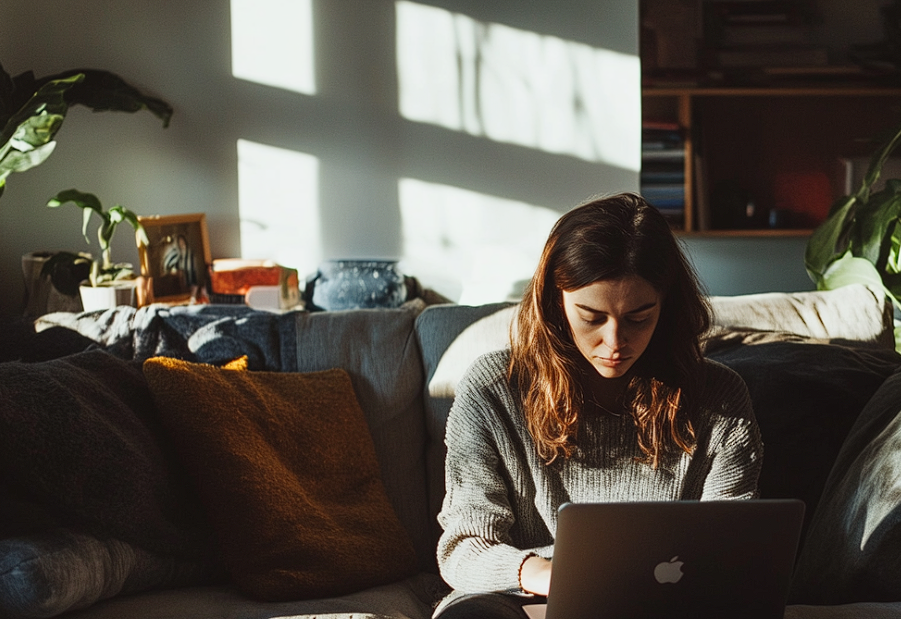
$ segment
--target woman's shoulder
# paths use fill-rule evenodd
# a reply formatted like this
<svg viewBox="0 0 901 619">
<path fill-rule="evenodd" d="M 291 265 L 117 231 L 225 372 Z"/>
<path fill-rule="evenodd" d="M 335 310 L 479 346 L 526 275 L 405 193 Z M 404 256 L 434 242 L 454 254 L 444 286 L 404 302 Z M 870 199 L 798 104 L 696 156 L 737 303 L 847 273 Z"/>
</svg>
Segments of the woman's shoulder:
<svg viewBox="0 0 901 619">
<path fill-rule="evenodd" d="M 733 369 L 717 361 L 705 357 L 703 367 L 708 382 L 725 381 L 731 384 L 745 384 L 740 375 Z"/>
<path fill-rule="evenodd" d="M 481 354 L 473 361 L 465 372 L 464 379 L 473 380 L 488 380 L 492 382 L 500 378 L 505 378 L 507 374 L 507 370 L 509 366 L 511 352 L 509 348 L 506 348 Z"/>
<path fill-rule="evenodd" d="M 700 392 L 702 407 L 712 412 L 729 417 L 751 415 L 751 402 L 747 387 L 741 376 L 734 370 L 714 360 L 705 359 L 703 369 L 704 375 Z"/>
</svg>

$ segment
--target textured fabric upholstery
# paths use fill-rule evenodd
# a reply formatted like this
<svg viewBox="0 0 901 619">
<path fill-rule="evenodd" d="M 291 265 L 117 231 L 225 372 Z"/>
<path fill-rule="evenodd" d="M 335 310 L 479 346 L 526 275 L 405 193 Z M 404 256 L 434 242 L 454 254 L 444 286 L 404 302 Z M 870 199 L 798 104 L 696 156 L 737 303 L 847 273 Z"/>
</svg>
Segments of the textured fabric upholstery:
<svg viewBox="0 0 901 619">
<path fill-rule="evenodd" d="M 297 372 L 309 372 L 339 367 L 347 371 L 372 435 L 386 490 L 394 508 L 411 537 L 422 565 L 434 570 L 434 545 L 428 519 L 425 486 L 425 430 L 423 416 L 423 378 L 421 357 L 413 335 L 413 322 L 424 306 L 423 302 L 414 301 L 396 309 L 369 309 L 296 314 L 297 352 Z"/>
</svg>

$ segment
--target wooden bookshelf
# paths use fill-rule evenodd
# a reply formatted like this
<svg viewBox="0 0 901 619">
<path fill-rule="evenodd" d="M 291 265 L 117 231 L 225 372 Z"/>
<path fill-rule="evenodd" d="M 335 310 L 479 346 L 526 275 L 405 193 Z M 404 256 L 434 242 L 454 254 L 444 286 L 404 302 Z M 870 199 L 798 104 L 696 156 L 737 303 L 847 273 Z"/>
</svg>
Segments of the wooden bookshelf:
<svg viewBox="0 0 901 619">
<path fill-rule="evenodd" d="M 685 209 L 682 232 L 695 236 L 799 236 L 807 234 L 824 219 L 832 202 L 845 192 L 839 165 L 843 159 L 869 157 L 885 136 L 901 122 L 901 89 L 858 85 L 815 85 L 775 87 L 660 87 L 643 89 L 643 120 L 678 122 L 684 134 Z M 769 212 L 778 208 L 782 218 L 778 228 L 770 228 Z M 754 217 L 746 217 L 748 200 L 753 204 Z"/>
</svg>

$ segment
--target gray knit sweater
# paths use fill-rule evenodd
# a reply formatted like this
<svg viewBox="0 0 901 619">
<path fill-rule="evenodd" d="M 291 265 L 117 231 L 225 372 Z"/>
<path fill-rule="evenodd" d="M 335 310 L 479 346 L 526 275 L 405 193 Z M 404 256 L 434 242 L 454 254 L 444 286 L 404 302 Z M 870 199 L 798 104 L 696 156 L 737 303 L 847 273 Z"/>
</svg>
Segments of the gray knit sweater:
<svg viewBox="0 0 901 619">
<path fill-rule="evenodd" d="M 439 519 L 444 531 L 438 546 L 438 561 L 443 579 L 459 593 L 518 590 L 520 565 L 531 554 L 551 558 L 558 507 L 565 502 L 591 502 L 753 498 L 755 494 L 762 456 L 762 445 L 746 386 L 735 372 L 710 360 L 695 427 L 697 445 L 692 455 L 683 453 L 666 456 L 657 470 L 633 460 L 641 456 L 631 415 L 600 415 L 587 417 L 580 426 L 579 451 L 569 459 L 559 458 L 548 466 L 538 456 L 506 374 L 510 350 L 488 353 L 475 361 L 459 385 L 446 427 L 446 493 Z"/>
</svg>

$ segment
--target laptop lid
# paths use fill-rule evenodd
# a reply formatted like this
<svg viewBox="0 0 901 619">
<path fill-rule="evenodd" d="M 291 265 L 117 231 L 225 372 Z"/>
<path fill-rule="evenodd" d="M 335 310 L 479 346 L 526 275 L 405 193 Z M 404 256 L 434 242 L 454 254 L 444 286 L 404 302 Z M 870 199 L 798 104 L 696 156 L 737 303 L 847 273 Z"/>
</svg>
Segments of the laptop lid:
<svg viewBox="0 0 901 619">
<path fill-rule="evenodd" d="M 782 618 L 802 526 L 804 503 L 793 499 L 759 500 L 565 504 L 559 510 L 550 589 L 545 613 L 547 619 L 582 619 L 597 617 L 621 619 L 654 617 L 703 619 Z"/>
</svg>

